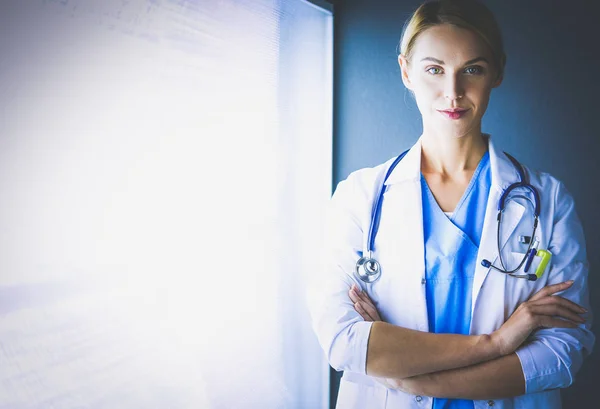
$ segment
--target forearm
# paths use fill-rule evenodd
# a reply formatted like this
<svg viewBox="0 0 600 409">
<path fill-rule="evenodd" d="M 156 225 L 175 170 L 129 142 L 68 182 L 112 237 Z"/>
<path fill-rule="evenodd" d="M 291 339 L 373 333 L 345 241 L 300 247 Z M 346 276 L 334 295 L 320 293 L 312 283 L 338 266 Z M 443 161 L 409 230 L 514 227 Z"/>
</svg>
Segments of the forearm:
<svg viewBox="0 0 600 409">
<path fill-rule="evenodd" d="M 413 330 L 396 326 L 379 321 L 374 323 L 371 330 L 368 343 L 366 365 L 366 371 L 368 375 L 385 378 L 406 378 L 429 373 L 470 366 L 496 358 L 500 356 L 490 336 L 486 335 L 473 335 L 437 334 Z"/>
<path fill-rule="evenodd" d="M 496 359 L 471 366 L 428 374 L 400 380 L 398 382 L 401 389 L 410 393 L 441 398 L 447 398 L 479 400 L 508 398 L 525 394 L 525 381 L 520 361 L 516 354 L 513 353 Z"/>
</svg>

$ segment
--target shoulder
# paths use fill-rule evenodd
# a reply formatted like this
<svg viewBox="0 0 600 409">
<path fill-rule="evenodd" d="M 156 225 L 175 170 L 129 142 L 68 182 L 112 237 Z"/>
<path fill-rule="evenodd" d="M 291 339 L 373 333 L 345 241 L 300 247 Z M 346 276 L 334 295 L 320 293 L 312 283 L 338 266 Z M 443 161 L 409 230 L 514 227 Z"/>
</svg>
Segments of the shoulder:
<svg viewBox="0 0 600 409">
<path fill-rule="evenodd" d="M 395 157 L 385 162 L 375 166 L 362 168 L 352 172 L 344 179 L 339 182 L 335 190 L 334 196 L 346 196 L 351 195 L 356 199 L 372 197 L 383 182 L 386 171 L 394 160 Z"/>
<path fill-rule="evenodd" d="M 574 197 L 561 180 L 547 172 L 532 170 L 526 167 L 527 171 L 530 176 L 530 183 L 537 189 L 540 196 L 542 220 L 545 220 L 553 226 L 559 224 L 563 224 L 567 228 L 571 235 L 575 235 L 582 238 L 582 226 L 576 210 Z"/>
<path fill-rule="evenodd" d="M 547 248 L 552 252 L 555 264 L 562 258 L 574 258 L 585 263 L 586 255 L 585 236 L 582 223 L 577 213 L 574 198 L 563 182 L 549 173 L 526 168 L 530 178 L 530 182 L 539 192 L 541 205 L 540 214 L 540 221 L 542 226 L 546 226 L 547 237 L 548 241 Z"/>
<path fill-rule="evenodd" d="M 567 189 L 563 181 L 549 173 L 543 171 L 532 169 L 530 167 L 524 166 L 529 176 L 531 185 L 537 188 L 541 197 L 540 199 L 545 202 L 552 202 L 548 204 L 555 206 L 560 206 L 574 201 L 573 197 Z"/>
</svg>

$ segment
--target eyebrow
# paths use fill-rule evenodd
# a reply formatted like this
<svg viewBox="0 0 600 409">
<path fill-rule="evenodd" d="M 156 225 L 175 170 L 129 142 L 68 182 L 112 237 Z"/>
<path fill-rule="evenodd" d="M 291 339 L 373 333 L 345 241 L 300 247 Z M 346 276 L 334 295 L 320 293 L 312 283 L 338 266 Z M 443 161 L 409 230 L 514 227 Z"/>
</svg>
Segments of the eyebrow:
<svg viewBox="0 0 600 409">
<path fill-rule="evenodd" d="M 468 65 L 481 61 L 485 62 L 489 64 L 488 60 L 486 58 L 482 57 L 478 57 L 468 61 L 463 65 Z M 441 65 L 445 65 L 444 61 L 431 57 L 426 57 L 421 60 L 422 61 L 431 61 Z"/>
</svg>

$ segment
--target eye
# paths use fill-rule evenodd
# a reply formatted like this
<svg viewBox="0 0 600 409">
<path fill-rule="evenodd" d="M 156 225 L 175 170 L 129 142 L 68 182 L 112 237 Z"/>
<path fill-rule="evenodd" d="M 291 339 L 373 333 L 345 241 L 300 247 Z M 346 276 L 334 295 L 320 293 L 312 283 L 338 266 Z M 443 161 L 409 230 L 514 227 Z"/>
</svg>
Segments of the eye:
<svg viewBox="0 0 600 409">
<path fill-rule="evenodd" d="M 441 68 L 437 67 L 428 67 L 425 71 L 432 75 L 436 75 L 441 74 L 442 71 Z"/>
<path fill-rule="evenodd" d="M 465 70 L 466 73 L 472 75 L 478 75 L 483 74 L 484 70 L 483 71 L 483 67 L 479 66 L 469 66 L 471 67 L 467 67 Z"/>
</svg>

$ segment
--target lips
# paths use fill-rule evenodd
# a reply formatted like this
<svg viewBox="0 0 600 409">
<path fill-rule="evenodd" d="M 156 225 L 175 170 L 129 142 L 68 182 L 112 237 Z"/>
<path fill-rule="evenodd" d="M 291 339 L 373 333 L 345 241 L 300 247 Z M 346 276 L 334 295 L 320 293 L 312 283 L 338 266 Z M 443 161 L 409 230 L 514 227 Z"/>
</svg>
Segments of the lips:
<svg viewBox="0 0 600 409">
<path fill-rule="evenodd" d="M 449 119 L 458 119 L 465 115 L 465 114 L 468 110 L 469 109 L 459 108 L 451 108 L 453 109 L 442 110 L 438 110 L 440 113 Z"/>
</svg>

